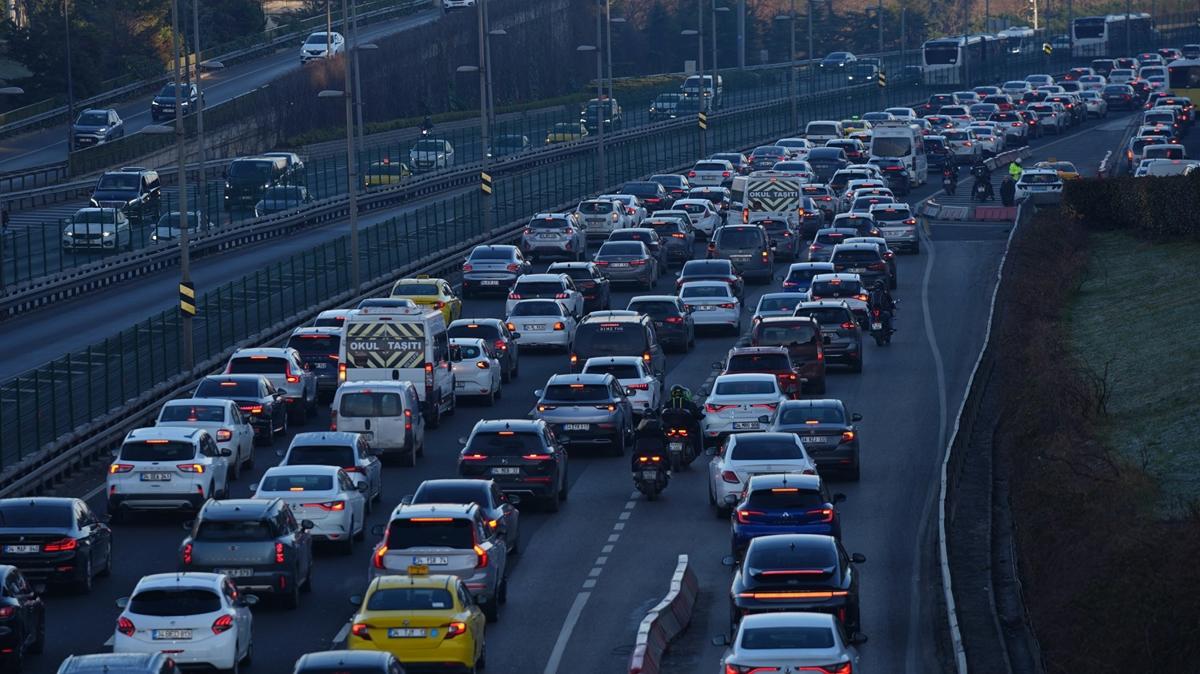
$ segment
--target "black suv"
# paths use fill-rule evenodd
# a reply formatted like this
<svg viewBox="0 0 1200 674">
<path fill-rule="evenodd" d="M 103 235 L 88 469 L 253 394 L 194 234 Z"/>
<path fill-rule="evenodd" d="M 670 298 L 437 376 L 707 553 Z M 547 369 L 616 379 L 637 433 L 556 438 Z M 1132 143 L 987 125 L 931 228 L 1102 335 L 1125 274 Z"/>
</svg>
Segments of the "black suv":
<svg viewBox="0 0 1200 674">
<path fill-rule="evenodd" d="M 847 304 L 841 300 L 820 300 L 800 303 L 794 311 L 794 316 L 812 318 L 820 325 L 822 347 L 825 358 L 830 362 L 834 361 L 848 365 L 853 372 L 861 372 L 863 364 L 862 333 L 860 325 Z"/>
<path fill-rule="evenodd" d="M 565 274 L 574 281 L 576 288 L 583 294 L 584 302 L 584 313 L 608 308 L 610 304 L 611 285 L 609 279 L 604 276 L 597 265 L 593 262 L 555 262 L 548 267 L 547 273 L 555 274 L 559 273 Z"/>
<path fill-rule="evenodd" d="M 124 211 L 127 217 L 132 220 L 157 219 L 161 196 L 161 184 L 157 171 L 141 167 L 125 167 L 115 171 L 105 172 L 99 179 L 90 199 L 90 204 L 94 207 L 118 209 Z"/>
<path fill-rule="evenodd" d="M 462 447 L 458 460 L 458 473 L 462 478 L 492 479 L 503 493 L 537 498 L 552 512 L 558 510 L 560 502 L 566 500 L 568 491 L 568 471 L 567 454 L 547 424 L 542 420 L 511 419 L 507 420 L 480 420 L 474 427 L 469 438 L 459 438 Z"/>
<path fill-rule="evenodd" d="M 224 200 L 227 209 L 238 208 L 251 208 L 261 199 L 269 187 L 282 183 L 289 175 L 288 160 L 281 156 L 260 156 L 232 160 L 225 173 Z"/>
<path fill-rule="evenodd" d="M 650 317 L 632 311 L 598 311 L 585 316 L 578 326 L 570 348 L 570 372 L 580 372 L 588 358 L 599 356 L 641 356 L 655 376 L 661 379 L 665 377 L 666 359 Z"/>
<path fill-rule="evenodd" d="M 672 208 L 675 199 L 668 190 L 659 183 L 651 181 L 631 181 L 623 184 L 617 193 L 622 194 L 630 194 L 636 196 L 649 213 Z"/>
<path fill-rule="evenodd" d="M 680 297 L 673 295 L 642 295 L 631 298 L 626 308 L 649 317 L 653 323 L 656 333 L 664 346 L 669 345 L 683 353 L 688 352 L 695 344 L 695 328 L 692 313 L 684 304 Z"/>
<path fill-rule="evenodd" d="M 225 569 L 239 569 L 231 578 L 239 589 L 276 594 L 289 609 L 298 607 L 301 587 L 310 588 L 313 561 L 311 530 L 314 524 L 308 520 L 297 521 L 288 505 L 281 499 L 229 499 L 221 501 L 209 500 L 201 509 L 179 549 L 179 571 L 221 572 Z"/>
<path fill-rule="evenodd" d="M 174 83 L 167 83 L 152 100 L 150 104 L 150 109 L 152 120 L 157 123 L 160 119 L 171 119 L 175 118 L 176 92 Z M 203 105 L 203 99 L 195 84 L 180 84 L 179 99 L 180 105 L 183 115 L 187 115 L 196 111 L 199 105 Z"/>
</svg>

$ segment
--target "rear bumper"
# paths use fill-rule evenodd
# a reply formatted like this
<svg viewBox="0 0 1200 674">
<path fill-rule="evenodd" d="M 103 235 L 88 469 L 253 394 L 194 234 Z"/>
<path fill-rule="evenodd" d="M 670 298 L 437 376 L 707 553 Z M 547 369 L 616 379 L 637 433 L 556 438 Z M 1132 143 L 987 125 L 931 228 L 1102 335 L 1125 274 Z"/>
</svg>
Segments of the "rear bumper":
<svg viewBox="0 0 1200 674">
<path fill-rule="evenodd" d="M 183 493 L 179 493 L 111 494 L 108 498 L 108 512 L 112 513 L 118 510 L 198 510 L 207 500 L 210 496 L 197 492 Z"/>
<path fill-rule="evenodd" d="M 43 556 L 38 559 L 26 561 L 7 559 L 5 563 L 12 564 L 21 570 L 22 574 L 33 584 L 54 584 L 75 582 L 81 580 L 84 567 L 77 555 L 72 554 L 58 559 L 49 559 Z"/>
</svg>

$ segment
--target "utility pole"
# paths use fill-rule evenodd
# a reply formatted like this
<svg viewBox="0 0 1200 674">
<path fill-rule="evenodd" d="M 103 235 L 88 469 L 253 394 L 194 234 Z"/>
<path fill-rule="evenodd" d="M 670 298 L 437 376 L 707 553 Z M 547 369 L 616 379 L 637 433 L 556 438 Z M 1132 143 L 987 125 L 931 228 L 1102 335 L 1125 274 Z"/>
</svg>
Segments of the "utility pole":
<svg viewBox="0 0 1200 674">
<path fill-rule="evenodd" d="M 714 106 L 715 101 L 718 71 L 717 59 L 718 55 L 717 50 L 717 9 L 716 0 L 709 0 L 711 4 L 711 30 L 712 34 L 711 39 L 712 64 L 714 97 Z"/>
<path fill-rule="evenodd" d="M 605 10 L 604 25 L 606 40 L 605 46 L 606 52 L 607 88 L 608 96 L 611 101 L 613 97 L 612 47 L 611 40 L 612 25 L 611 18 L 611 0 L 605 0 Z"/>
<path fill-rule="evenodd" d="M 697 0 L 698 18 L 697 38 L 698 42 L 698 59 L 697 72 L 700 84 L 700 110 L 706 114 L 711 111 L 710 106 L 705 104 L 706 89 L 704 85 L 705 68 L 704 63 L 703 35 L 704 31 L 703 22 L 703 0 Z M 706 129 L 698 125 L 700 158 L 707 157 L 706 140 Z M 712 82 L 712 95 L 709 99 L 711 103 L 715 103 L 716 87 L 715 76 Z"/>
<path fill-rule="evenodd" d="M 793 130 L 798 129 L 798 88 L 796 60 L 796 4 L 795 0 L 791 0 L 789 20 L 789 35 L 790 39 L 789 64 L 789 92 L 791 107 L 791 126 Z M 809 70 L 811 71 L 811 53 Z M 813 73 L 809 73 L 811 81 Z M 811 0 L 810 1 L 810 9 L 811 13 Z"/>
<path fill-rule="evenodd" d="M 486 0 L 478 0 L 476 7 L 478 17 L 479 45 L 478 49 L 480 101 L 481 113 L 480 121 L 481 139 L 481 147 L 483 148 L 482 173 L 490 177 L 490 136 L 488 102 L 489 89 L 488 82 L 491 73 L 487 70 L 487 24 L 486 15 L 487 7 Z M 481 197 L 481 207 L 484 231 L 488 231 L 492 228 L 491 215 L 491 192 L 487 189 L 483 189 Z M 484 184 L 491 184 L 490 180 L 485 180 Z"/>
<path fill-rule="evenodd" d="M 67 101 L 68 120 L 67 127 L 68 140 L 67 145 L 68 153 L 74 150 L 75 145 L 73 131 L 74 117 L 74 98 L 70 30 L 69 0 L 63 0 L 63 7 L 65 31 L 66 57 Z"/>
<path fill-rule="evenodd" d="M 907 10 L 905 6 L 901 6 L 900 29 L 900 43 L 899 47 L 900 55 L 900 62 L 902 66 L 906 64 L 905 58 L 906 46 L 906 18 Z"/>
<path fill-rule="evenodd" d="M 607 184 L 607 174 L 605 156 L 604 123 L 605 117 L 611 117 L 611 110 L 606 105 L 612 106 L 604 97 L 603 57 L 602 50 L 602 24 L 605 14 L 604 9 L 598 3 L 596 15 L 596 39 L 595 46 L 597 77 L 597 104 L 596 108 L 597 118 L 597 189 L 602 192 Z M 597 0 L 606 4 L 608 0 Z"/>
<path fill-rule="evenodd" d="M 181 100 L 181 88 L 182 84 L 180 62 L 178 0 L 174 0 L 171 7 L 172 19 L 172 43 L 173 49 L 175 108 L 175 134 L 177 157 L 177 182 L 179 189 L 179 204 L 180 280 L 179 286 L 181 301 L 180 341 L 182 368 L 185 372 L 190 371 L 194 366 L 193 329 L 193 316 L 195 312 L 195 295 L 190 274 L 189 228 L 186 169 L 187 154 L 186 149 Z M 184 301 L 190 292 L 191 311 L 186 310 Z"/>
<path fill-rule="evenodd" d="M 877 11 L 878 37 L 878 53 L 881 59 L 884 49 L 883 11 L 883 0 L 878 0 Z"/>
<path fill-rule="evenodd" d="M 808 66 L 809 96 L 815 96 L 815 86 L 816 74 L 814 68 L 815 64 L 814 47 L 813 16 L 813 11 L 814 7 L 813 0 L 806 0 L 807 4 L 807 26 L 808 32 L 807 39 L 808 43 L 807 52 Z M 793 120 L 797 113 L 793 112 Z"/>
<path fill-rule="evenodd" d="M 359 249 L 358 215 L 357 211 L 358 171 L 355 143 L 352 85 L 351 60 L 347 57 L 344 61 L 344 91 L 347 146 L 349 215 L 350 227 L 350 264 L 352 289 L 357 292 L 361 285 Z M 343 26 L 348 15 L 347 0 L 342 0 Z"/>
<path fill-rule="evenodd" d="M 332 0 L 326 0 L 326 44 L 327 48 L 325 54 L 325 58 L 331 58 L 332 38 L 332 12 L 331 8 Z"/>
<path fill-rule="evenodd" d="M 354 79 L 354 104 L 356 111 L 356 121 L 358 148 L 360 152 L 365 150 L 365 144 L 363 138 L 364 131 L 362 93 L 360 81 L 360 60 L 356 0 L 350 0 L 350 31 L 352 35 L 352 51 L 351 55 Z M 344 18 L 343 25 L 347 24 Z"/>
<path fill-rule="evenodd" d="M 486 10 L 486 3 L 483 7 L 485 51 L 485 65 L 488 74 L 487 81 L 487 112 L 489 125 L 493 130 L 496 126 L 495 119 L 494 92 L 494 80 L 492 76 L 492 64 L 490 40 L 492 36 L 492 30 L 490 27 L 490 16 Z M 497 34 L 504 34 L 503 29 Z"/>
<path fill-rule="evenodd" d="M 745 69 L 746 43 L 745 27 L 746 11 L 746 0 L 737 0 L 737 47 L 738 69 Z"/>
<path fill-rule="evenodd" d="M 1131 22 L 1128 20 L 1131 13 L 1131 4 L 1130 0 L 1126 0 L 1125 15 L 1126 13 L 1125 30 L 1125 54 L 1129 55 L 1133 54 L 1131 36 Z"/>
<path fill-rule="evenodd" d="M 1035 31 L 1040 29 L 1039 19 L 1039 15 L 1038 0 L 1030 0 L 1032 5 L 1033 13 L 1033 27 Z"/>
<path fill-rule="evenodd" d="M 194 82 L 197 89 L 197 104 L 196 108 L 197 122 L 198 163 L 197 180 L 197 211 L 201 212 L 200 202 L 204 204 L 204 209 L 208 208 L 207 196 L 206 151 L 204 131 L 204 102 L 201 81 L 201 49 L 198 6 L 200 0 L 192 0 L 195 62 L 195 77 Z M 184 184 L 181 178 L 180 183 Z"/>
</svg>

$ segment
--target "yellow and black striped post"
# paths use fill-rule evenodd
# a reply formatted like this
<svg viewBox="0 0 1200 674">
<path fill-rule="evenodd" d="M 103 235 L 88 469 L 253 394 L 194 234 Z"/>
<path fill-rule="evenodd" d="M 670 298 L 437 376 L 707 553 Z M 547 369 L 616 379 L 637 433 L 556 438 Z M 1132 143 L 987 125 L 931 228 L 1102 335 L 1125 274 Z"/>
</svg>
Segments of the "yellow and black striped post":
<svg viewBox="0 0 1200 674">
<path fill-rule="evenodd" d="M 886 88 L 887 84 L 887 77 L 885 72 L 879 71 L 877 74 L 877 84 L 879 88 Z"/>
<path fill-rule="evenodd" d="M 1053 51 L 1053 46 L 1047 42 L 1042 44 L 1042 50 L 1045 55 L 1048 56 L 1052 55 Z"/>
<path fill-rule="evenodd" d="M 180 282 L 179 288 L 180 310 L 182 315 L 191 316 L 195 316 L 197 312 L 196 308 L 194 284 L 190 281 Z"/>
<path fill-rule="evenodd" d="M 486 195 L 491 195 L 493 192 L 493 180 L 491 175 L 486 172 L 481 172 L 480 175 L 481 181 L 480 185 L 482 192 Z"/>
<path fill-rule="evenodd" d="M 698 123 L 699 129 L 703 131 L 707 129 L 707 113 L 702 111 L 698 113 Z"/>
</svg>

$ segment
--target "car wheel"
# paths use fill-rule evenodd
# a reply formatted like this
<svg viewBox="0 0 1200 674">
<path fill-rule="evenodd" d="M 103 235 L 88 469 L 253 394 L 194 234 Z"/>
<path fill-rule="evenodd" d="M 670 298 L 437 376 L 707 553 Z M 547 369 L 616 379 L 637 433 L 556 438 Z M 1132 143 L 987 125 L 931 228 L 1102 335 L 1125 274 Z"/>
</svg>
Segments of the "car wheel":
<svg viewBox="0 0 1200 674">
<path fill-rule="evenodd" d="M 360 523 L 359 530 L 353 534 L 352 540 L 356 541 L 364 541 L 366 532 L 365 523 L 366 516 L 365 515 Z M 365 505 L 369 508 L 370 499 L 365 499 Z"/>
<path fill-rule="evenodd" d="M 512 378 L 512 368 L 510 363 L 508 367 L 502 368 L 501 379 L 502 384 L 505 383 L 510 383 Z"/>
<path fill-rule="evenodd" d="M 43 612 L 38 624 L 35 639 L 29 647 L 28 652 L 31 654 L 38 655 L 43 653 L 45 644 L 45 617 Z"/>
<path fill-rule="evenodd" d="M 307 571 L 305 579 L 301 587 L 301 591 L 305 593 L 311 593 L 313 589 L 312 574 L 312 564 L 310 563 Z"/>
<path fill-rule="evenodd" d="M 246 469 L 253 469 L 255 462 L 255 457 L 253 449 L 253 443 L 252 443 L 243 466 Z"/>
<path fill-rule="evenodd" d="M 436 429 L 440 426 L 441 416 L 441 405 L 440 400 L 432 401 L 429 406 L 430 410 L 426 420 L 427 426 L 430 428 Z"/>
<path fill-rule="evenodd" d="M 495 596 L 493 599 L 481 605 L 480 607 L 485 617 L 487 623 L 494 623 L 498 622 L 498 607 Z"/>
<path fill-rule="evenodd" d="M 235 644 L 234 654 L 232 667 L 224 671 L 230 674 L 240 674 L 240 661 L 238 657 L 238 652 L 240 649 L 240 645 Z"/>
<path fill-rule="evenodd" d="M 80 594 L 90 594 L 93 588 L 93 571 L 90 553 L 85 562 L 81 578 L 76 581 L 76 591 Z"/>
<path fill-rule="evenodd" d="M 548 496 L 544 497 L 543 501 L 546 512 L 555 513 L 560 510 L 560 500 L 557 493 L 553 493 Z"/>
<path fill-rule="evenodd" d="M 484 406 L 490 407 L 494 406 L 496 396 L 494 391 L 489 391 L 488 395 L 484 399 Z"/>
<path fill-rule="evenodd" d="M 561 482 L 557 497 L 558 501 L 566 501 L 568 498 L 568 473 L 564 470 L 561 478 Z"/>
<path fill-rule="evenodd" d="M 251 640 L 247 647 L 246 652 L 242 659 L 242 664 L 251 664 L 253 659 L 253 641 Z"/>
<path fill-rule="evenodd" d="M 852 481 L 856 482 L 860 480 L 860 463 L 857 454 L 852 465 L 847 472 L 847 478 Z"/>
<path fill-rule="evenodd" d="M 300 599 L 300 590 L 299 583 L 293 583 L 289 592 L 281 598 L 281 602 L 284 608 L 291 610 L 295 610 L 299 607 Z"/>
<path fill-rule="evenodd" d="M 481 670 L 485 669 L 486 665 L 486 644 L 484 644 L 481 649 L 480 654 L 475 664 L 476 670 Z"/>
<path fill-rule="evenodd" d="M 232 459 L 229 469 L 227 480 L 234 481 L 239 479 L 241 472 L 241 468 L 242 456 L 240 447 L 235 450 Z"/>
<path fill-rule="evenodd" d="M 275 434 L 278 435 L 286 435 L 288 431 L 289 427 L 290 419 L 290 413 L 286 408 L 283 417 L 283 421 L 281 429 Z"/>
</svg>

